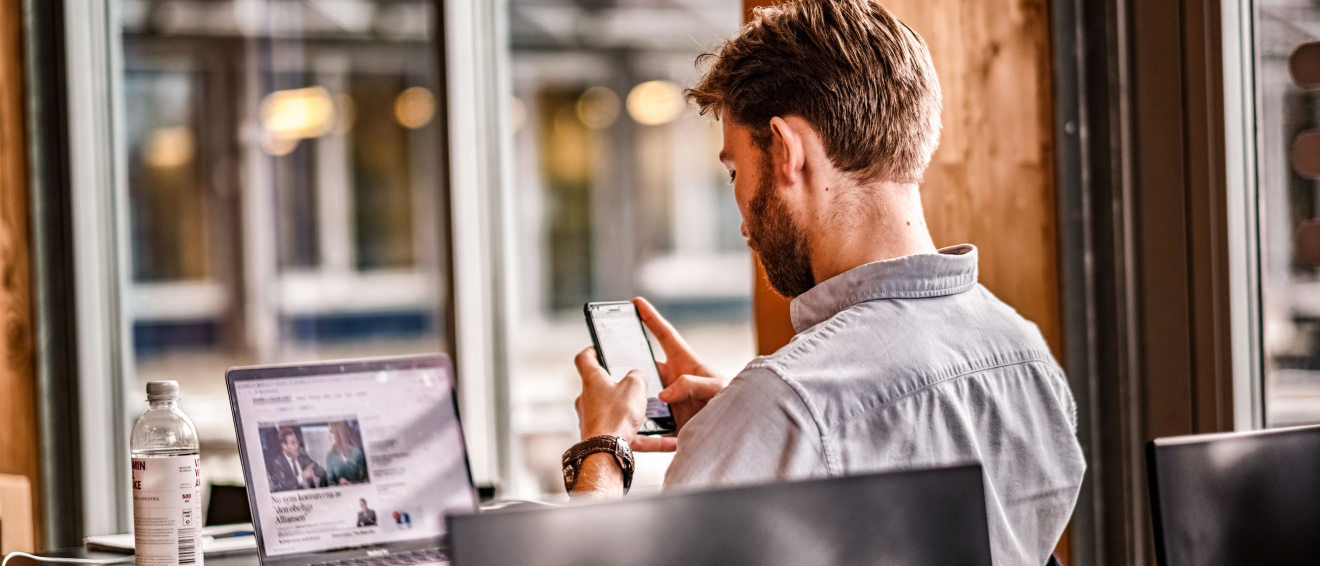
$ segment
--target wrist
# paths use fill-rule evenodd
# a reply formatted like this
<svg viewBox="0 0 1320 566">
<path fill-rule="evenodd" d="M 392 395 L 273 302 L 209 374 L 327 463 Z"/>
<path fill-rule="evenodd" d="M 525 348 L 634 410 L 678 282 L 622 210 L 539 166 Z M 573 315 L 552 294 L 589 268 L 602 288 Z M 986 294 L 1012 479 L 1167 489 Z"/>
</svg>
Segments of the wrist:
<svg viewBox="0 0 1320 566">
<path fill-rule="evenodd" d="M 592 427 L 594 428 L 584 429 L 580 440 L 584 441 L 594 437 L 607 436 L 616 437 L 630 442 L 635 437 L 638 427 L 616 427 L 612 428 L 608 427 Z"/>
</svg>

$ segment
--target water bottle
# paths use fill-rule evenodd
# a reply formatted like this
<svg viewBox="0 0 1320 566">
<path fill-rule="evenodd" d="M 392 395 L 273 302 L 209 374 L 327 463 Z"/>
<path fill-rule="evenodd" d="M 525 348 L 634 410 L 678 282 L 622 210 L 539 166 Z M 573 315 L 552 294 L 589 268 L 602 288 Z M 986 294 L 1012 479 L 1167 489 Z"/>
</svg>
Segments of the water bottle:
<svg viewBox="0 0 1320 566">
<path fill-rule="evenodd" d="M 177 407 L 179 387 L 176 381 L 151 381 L 146 388 L 150 408 L 137 419 L 131 435 L 133 510 L 136 564 L 140 566 L 156 566 L 203 565 L 201 538 L 201 484 L 198 437 L 194 423 Z"/>
</svg>

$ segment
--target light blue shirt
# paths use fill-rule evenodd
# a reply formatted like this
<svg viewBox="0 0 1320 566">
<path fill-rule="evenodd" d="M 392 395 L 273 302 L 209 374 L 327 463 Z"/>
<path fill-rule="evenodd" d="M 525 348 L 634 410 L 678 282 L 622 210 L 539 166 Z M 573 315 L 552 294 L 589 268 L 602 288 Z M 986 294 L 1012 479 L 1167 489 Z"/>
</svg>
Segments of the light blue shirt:
<svg viewBox="0 0 1320 566">
<path fill-rule="evenodd" d="M 967 244 L 925 254 L 862 265 L 822 283 L 792 301 L 791 314 L 797 336 L 774 354 L 756 358 L 680 430 L 677 453 L 666 475 L 665 489 L 690 489 L 972 463 L 983 465 L 992 553 L 996 565 L 1045 565 L 1069 518 L 1080 489 L 1086 463 L 1075 435 L 1075 404 L 1065 378 L 1037 328 L 977 283 L 977 251 Z"/>
</svg>

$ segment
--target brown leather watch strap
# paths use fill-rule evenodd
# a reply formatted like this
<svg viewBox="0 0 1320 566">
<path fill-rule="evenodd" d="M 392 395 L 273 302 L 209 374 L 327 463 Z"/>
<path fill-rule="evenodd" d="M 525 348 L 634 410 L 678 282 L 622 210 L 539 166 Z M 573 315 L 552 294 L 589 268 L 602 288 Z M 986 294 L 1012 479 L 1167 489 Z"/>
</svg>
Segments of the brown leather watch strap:
<svg viewBox="0 0 1320 566">
<path fill-rule="evenodd" d="M 634 459 L 629 445 L 626 440 L 615 436 L 604 435 L 589 438 L 572 446 L 562 456 L 562 468 L 566 490 L 571 493 L 573 491 L 580 473 L 582 461 L 588 456 L 598 453 L 608 453 L 614 456 L 615 461 L 619 464 L 623 478 L 623 488 L 625 495 L 629 491 L 634 471 Z"/>
</svg>

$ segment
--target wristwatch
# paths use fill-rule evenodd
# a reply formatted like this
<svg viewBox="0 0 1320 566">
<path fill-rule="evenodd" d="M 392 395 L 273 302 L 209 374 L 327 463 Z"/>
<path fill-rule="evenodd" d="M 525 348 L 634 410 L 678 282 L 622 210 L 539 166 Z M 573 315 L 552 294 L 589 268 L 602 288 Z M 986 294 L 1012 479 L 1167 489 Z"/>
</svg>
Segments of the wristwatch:
<svg viewBox="0 0 1320 566">
<path fill-rule="evenodd" d="M 562 458 L 562 467 L 566 491 L 572 492 L 577 482 L 583 460 L 590 455 L 598 453 L 611 453 L 622 470 L 623 482 L 623 489 L 625 494 L 629 491 L 634 471 L 634 462 L 633 455 L 627 440 L 616 436 L 603 435 L 587 439 L 572 446 L 565 452 Z"/>
</svg>

